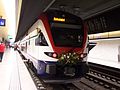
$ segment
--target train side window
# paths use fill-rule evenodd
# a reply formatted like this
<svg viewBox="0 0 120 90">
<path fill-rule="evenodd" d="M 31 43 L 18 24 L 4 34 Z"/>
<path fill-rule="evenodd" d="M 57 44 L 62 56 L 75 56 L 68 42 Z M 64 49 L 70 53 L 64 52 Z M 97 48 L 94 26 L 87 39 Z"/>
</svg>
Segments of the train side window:
<svg viewBox="0 0 120 90">
<path fill-rule="evenodd" d="M 48 44 L 42 32 L 40 32 L 38 36 L 35 40 L 35 45 L 38 46 L 48 46 Z"/>
</svg>

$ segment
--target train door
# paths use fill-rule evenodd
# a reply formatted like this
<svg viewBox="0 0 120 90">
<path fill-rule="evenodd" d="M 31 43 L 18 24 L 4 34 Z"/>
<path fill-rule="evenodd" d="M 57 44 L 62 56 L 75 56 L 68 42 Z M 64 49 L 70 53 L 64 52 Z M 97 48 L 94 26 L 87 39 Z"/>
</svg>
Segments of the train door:
<svg viewBox="0 0 120 90">
<path fill-rule="evenodd" d="M 118 47 L 118 62 L 120 62 L 120 44 Z"/>
<path fill-rule="evenodd" d="M 45 38 L 45 37 L 42 32 L 39 32 L 39 34 L 35 41 L 35 45 L 38 47 L 38 51 L 39 55 L 38 58 L 42 60 L 46 57 L 44 57 L 44 52 L 46 52 L 50 50 L 47 42 Z"/>
<path fill-rule="evenodd" d="M 25 44 L 25 53 L 27 53 L 27 41 Z"/>
</svg>

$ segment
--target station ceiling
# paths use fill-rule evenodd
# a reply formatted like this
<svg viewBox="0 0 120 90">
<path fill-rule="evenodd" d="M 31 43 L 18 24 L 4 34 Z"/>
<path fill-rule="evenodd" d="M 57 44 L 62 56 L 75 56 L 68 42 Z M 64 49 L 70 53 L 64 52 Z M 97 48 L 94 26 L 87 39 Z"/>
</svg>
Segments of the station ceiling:
<svg viewBox="0 0 120 90">
<path fill-rule="evenodd" d="M 41 13 L 44 12 L 49 9 L 61 9 L 71 13 L 75 14 L 80 17 L 84 20 L 96 15 L 97 15 L 106 11 L 110 10 L 119 6 L 120 6 L 120 0 L 22 0 L 22 3 L 20 17 L 18 27 L 17 35 L 16 36 L 16 40 L 14 41 L 17 41 L 21 39 L 22 39 L 22 37 L 26 34 L 28 30 L 36 21 Z"/>
</svg>

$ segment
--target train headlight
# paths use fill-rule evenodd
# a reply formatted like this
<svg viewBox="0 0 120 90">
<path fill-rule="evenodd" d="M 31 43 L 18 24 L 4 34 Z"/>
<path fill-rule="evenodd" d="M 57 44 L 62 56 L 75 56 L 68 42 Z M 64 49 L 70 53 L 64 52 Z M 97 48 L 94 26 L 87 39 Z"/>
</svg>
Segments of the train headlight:
<svg viewBox="0 0 120 90">
<path fill-rule="evenodd" d="M 44 52 L 46 55 L 54 58 L 57 58 L 58 54 L 57 56 L 57 53 L 53 52 Z"/>
<path fill-rule="evenodd" d="M 82 53 L 81 55 L 80 53 L 80 58 L 85 58 L 87 55 L 87 53 Z"/>
<path fill-rule="evenodd" d="M 56 55 L 58 54 L 54 53 L 51 55 L 55 58 L 58 56 Z"/>
</svg>

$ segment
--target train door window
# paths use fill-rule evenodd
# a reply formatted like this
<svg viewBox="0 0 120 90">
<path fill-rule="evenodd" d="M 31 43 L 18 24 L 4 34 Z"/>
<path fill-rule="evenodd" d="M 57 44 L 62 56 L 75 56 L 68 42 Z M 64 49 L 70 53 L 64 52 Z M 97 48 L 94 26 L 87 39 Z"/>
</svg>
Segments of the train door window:
<svg viewBox="0 0 120 90">
<path fill-rule="evenodd" d="M 40 32 L 38 36 L 35 40 L 35 45 L 38 46 L 48 46 L 47 42 L 42 32 Z"/>
<path fill-rule="evenodd" d="M 30 44 L 30 36 L 29 38 L 29 46 Z"/>
</svg>

